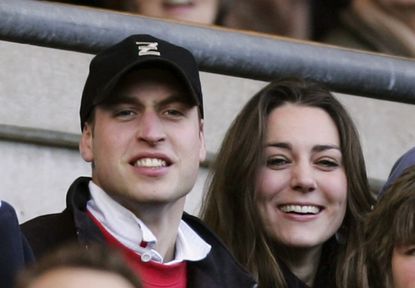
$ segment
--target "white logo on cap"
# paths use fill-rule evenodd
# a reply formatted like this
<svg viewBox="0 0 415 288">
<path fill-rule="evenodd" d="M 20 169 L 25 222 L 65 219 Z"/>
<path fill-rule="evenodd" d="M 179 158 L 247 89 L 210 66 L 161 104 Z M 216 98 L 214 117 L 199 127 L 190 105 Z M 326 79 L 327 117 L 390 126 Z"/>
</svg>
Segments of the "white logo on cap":
<svg viewBox="0 0 415 288">
<path fill-rule="evenodd" d="M 160 56 L 160 52 L 158 50 L 158 43 L 156 42 L 136 42 L 136 43 L 138 46 L 139 51 L 138 55 L 140 56 L 151 55 Z"/>
</svg>

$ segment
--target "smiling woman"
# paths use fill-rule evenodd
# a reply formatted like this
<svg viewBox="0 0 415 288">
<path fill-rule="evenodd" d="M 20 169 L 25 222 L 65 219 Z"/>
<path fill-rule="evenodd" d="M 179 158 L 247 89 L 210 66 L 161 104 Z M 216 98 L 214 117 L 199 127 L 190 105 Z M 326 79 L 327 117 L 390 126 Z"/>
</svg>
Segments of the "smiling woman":
<svg viewBox="0 0 415 288">
<path fill-rule="evenodd" d="M 361 221 L 375 201 L 369 191 L 363 157 L 357 132 L 351 119 L 341 104 L 326 90 L 315 84 L 293 79 L 272 82 L 256 94 L 245 106 L 229 128 L 218 154 L 211 173 L 208 192 L 202 210 L 203 218 L 222 238 L 240 262 L 257 277 L 260 287 L 360 287 L 355 268 L 362 262 L 355 255 L 363 236 Z"/>
<path fill-rule="evenodd" d="M 342 157 L 338 132 L 334 122 L 324 110 L 318 108 L 289 104 L 285 104 L 272 111 L 267 120 L 265 134 L 264 163 L 259 170 L 256 191 L 256 204 L 266 232 L 271 239 L 288 248 L 281 251 L 287 251 L 301 247 L 318 252 L 322 248 L 321 244 L 328 240 L 340 227 L 346 212 L 347 182 Z"/>
</svg>

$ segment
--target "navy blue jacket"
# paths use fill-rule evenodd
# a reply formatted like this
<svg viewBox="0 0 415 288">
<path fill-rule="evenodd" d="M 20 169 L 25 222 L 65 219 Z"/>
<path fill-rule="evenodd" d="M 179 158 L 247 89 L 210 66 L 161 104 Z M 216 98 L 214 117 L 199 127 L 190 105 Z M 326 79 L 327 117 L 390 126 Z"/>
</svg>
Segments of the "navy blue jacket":
<svg viewBox="0 0 415 288">
<path fill-rule="evenodd" d="M 52 249 L 65 243 L 76 241 L 82 245 L 86 245 L 89 243 L 105 243 L 105 239 L 98 227 L 92 221 L 86 214 L 86 205 L 90 197 L 88 185 L 90 178 L 84 177 L 80 177 L 70 186 L 67 196 L 67 208 L 61 213 L 41 216 L 31 220 L 23 224 L 22 228 L 32 247 L 36 257 L 41 256 Z M 199 234 L 198 235 L 213 247 L 206 258 L 200 261 L 192 262 L 188 262 L 188 287 L 203 288 L 216 288 L 223 287 L 236 288 L 251 288 L 256 286 L 255 282 L 251 276 L 238 264 L 221 242 L 199 219 L 185 213 L 182 219 Z"/>
<path fill-rule="evenodd" d="M 0 287 L 9 288 L 13 287 L 13 283 L 17 272 L 27 264 L 33 262 L 33 253 L 20 229 L 15 211 L 7 202 L 0 201 L 0 263 Z"/>
</svg>

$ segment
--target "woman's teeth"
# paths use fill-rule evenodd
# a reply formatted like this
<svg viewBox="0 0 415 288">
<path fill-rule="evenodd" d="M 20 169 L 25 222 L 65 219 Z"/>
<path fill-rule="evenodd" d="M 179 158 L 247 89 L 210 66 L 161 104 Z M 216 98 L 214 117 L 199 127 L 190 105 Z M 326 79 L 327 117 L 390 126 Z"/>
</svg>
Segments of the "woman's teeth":
<svg viewBox="0 0 415 288">
<path fill-rule="evenodd" d="M 319 207 L 311 205 L 303 205 L 305 206 L 299 205 L 284 205 L 280 207 L 280 210 L 286 213 L 290 213 L 307 214 L 315 214 L 319 213 L 321 209 Z"/>
</svg>

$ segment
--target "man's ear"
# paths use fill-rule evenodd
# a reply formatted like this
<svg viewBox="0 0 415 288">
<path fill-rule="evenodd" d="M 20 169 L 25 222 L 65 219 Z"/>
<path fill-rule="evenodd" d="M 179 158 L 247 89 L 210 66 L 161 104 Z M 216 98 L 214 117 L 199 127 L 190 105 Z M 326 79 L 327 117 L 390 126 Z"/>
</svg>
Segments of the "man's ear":
<svg viewBox="0 0 415 288">
<path fill-rule="evenodd" d="M 206 158 L 207 155 L 206 146 L 204 132 L 204 123 L 202 118 L 200 121 L 199 137 L 201 142 L 199 154 L 199 158 L 200 162 L 203 162 Z"/>
<path fill-rule="evenodd" d="M 87 162 L 93 162 L 94 159 L 93 154 L 93 127 L 90 123 L 85 123 L 82 133 L 80 141 L 79 146 L 80 153 L 83 159 Z"/>
</svg>

